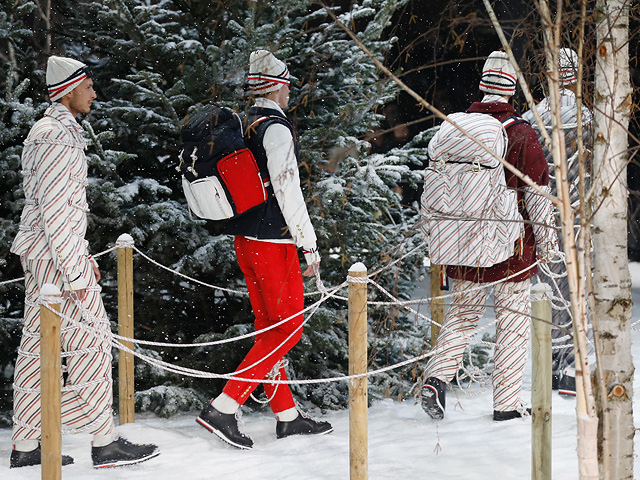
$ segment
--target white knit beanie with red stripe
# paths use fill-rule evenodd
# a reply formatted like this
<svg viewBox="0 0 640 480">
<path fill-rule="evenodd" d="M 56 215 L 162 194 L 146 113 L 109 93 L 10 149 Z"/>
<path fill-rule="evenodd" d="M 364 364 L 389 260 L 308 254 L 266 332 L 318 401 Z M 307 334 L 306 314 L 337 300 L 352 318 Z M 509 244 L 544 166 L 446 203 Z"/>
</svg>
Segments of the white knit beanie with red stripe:
<svg viewBox="0 0 640 480">
<path fill-rule="evenodd" d="M 289 75 L 289 71 L 285 64 L 274 56 L 271 52 L 264 50 L 258 50 L 250 53 L 250 59 L 248 80 L 251 94 L 258 96 L 277 90 L 283 86 L 290 84 Z"/>
<path fill-rule="evenodd" d="M 506 96 L 511 96 L 515 94 L 517 79 L 515 67 L 510 63 L 507 53 L 500 51 L 494 51 L 488 57 L 483 67 L 482 75 L 479 86 L 480 90 L 487 93 L 496 94 Z"/>
<path fill-rule="evenodd" d="M 558 52 L 559 73 L 560 81 L 560 85 L 569 85 L 577 82 L 577 76 L 579 64 L 577 53 L 573 50 L 569 48 L 560 48 Z"/>
<path fill-rule="evenodd" d="M 56 56 L 52 56 L 48 58 L 46 74 L 46 80 L 49 96 L 51 101 L 57 100 L 77 87 L 87 76 L 88 67 L 84 64 L 76 60 L 69 58 Z"/>
</svg>

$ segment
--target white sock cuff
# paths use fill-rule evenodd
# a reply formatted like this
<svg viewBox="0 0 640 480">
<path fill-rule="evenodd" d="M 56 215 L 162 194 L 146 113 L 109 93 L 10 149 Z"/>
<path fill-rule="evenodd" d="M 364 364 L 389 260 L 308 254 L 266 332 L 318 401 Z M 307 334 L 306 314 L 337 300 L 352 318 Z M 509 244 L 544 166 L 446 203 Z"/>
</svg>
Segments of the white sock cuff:
<svg viewBox="0 0 640 480">
<path fill-rule="evenodd" d="M 289 422 L 295 420 L 299 415 L 299 413 L 296 407 L 292 407 L 292 408 L 276 413 L 276 417 L 278 421 L 283 422 Z"/>
<path fill-rule="evenodd" d="M 233 414 L 239 409 L 240 405 L 237 401 L 225 393 L 222 393 L 212 401 L 211 404 L 217 411 L 223 414 Z"/>
<path fill-rule="evenodd" d="M 115 434 L 110 434 L 108 435 L 93 435 L 92 444 L 93 447 L 103 447 L 108 445 L 114 441 L 116 437 Z"/>
<path fill-rule="evenodd" d="M 39 445 L 39 440 L 20 440 L 14 442 L 14 450 L 22 452 L 29 452 L 35 450 Z"/>
</svg>

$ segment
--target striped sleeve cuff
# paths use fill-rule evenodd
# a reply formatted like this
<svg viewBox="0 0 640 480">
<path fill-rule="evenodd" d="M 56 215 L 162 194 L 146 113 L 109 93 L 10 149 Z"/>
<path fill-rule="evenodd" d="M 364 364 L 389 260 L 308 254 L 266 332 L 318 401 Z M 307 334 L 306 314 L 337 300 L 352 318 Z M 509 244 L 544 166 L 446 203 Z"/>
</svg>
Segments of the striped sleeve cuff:
<svg viewBox="0 0 640 480">
<path fill-rule="evenodd" d="M 311 265 L 320 263 L 320 255 L 318 249 L 314 247 L 314 248 L 307 249 L 303 249 L 303 252 L 305 260 L 307 264 L 307 265 Z"/>
<path fill-rule="evenodd" d="M 545 197 L 534 190 L 533 188 L 527 187 L 524 192 L 525 204 L 531 220 L 536 242 L 536 246 L 539 254 L 545 256 L 554 256 L 559 251 L 557 236 L 555 226 L 555 210 L 552 203 Z M 542 186 L 541 189 L 548 193 L 550 192 L 549 186 Z"/>
<path fill-rule="evenodd" d="M 65 288 L 66 286 L 68 290 L 78 290 L 82 289 L 87 288 L 88 284 L 88 283 L 85 278 L 81 275 L 75 279 L 68 282 L 64 282 L 66 283 Z"/>
</svg>

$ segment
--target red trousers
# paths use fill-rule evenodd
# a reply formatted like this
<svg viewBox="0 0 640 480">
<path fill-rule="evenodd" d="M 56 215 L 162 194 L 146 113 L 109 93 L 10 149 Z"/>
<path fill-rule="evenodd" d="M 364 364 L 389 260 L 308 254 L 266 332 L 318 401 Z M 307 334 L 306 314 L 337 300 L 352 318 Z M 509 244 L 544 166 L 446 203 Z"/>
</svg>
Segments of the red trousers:
<svg viewBox="0 0 640 480">
<path fill-rule="evenodd" d="M 235 236 L 235 249 L 240 267 L 244 274 L 251 304 L 255 315 L 255 330 L 261 330 L 293 315 L 304 309 L 303 283 L 297 250 L 294 244 L 273 243 L 253 240 L 240 236 Z M 293 333 L 303 323 L 303 315 L 298 315 L 281 325 L 257 335 L 253 346 L 237 369 L 238 377 L 264 379 L 284 356 L 301 339 L 302 327 Z M 285 384 L 274 385 L 264 382 L 263 386 L 273 412 L 278 413 L 296 406 L 289 387 Z M 229 380 L 222 391 L 242 405 L 259 383 L 245 382 L 241 380 Z M 287 380 L 284 367 L 279 368 L 280 380 Z M 247 371 L 240 372 L 249 366 Z"/>
</svg>

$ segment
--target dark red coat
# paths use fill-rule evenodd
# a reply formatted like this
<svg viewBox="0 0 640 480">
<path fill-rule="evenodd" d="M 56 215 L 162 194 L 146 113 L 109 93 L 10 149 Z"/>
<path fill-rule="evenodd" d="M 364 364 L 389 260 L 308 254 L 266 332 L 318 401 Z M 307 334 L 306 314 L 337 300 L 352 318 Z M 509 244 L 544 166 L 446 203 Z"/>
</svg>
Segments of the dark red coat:
<svg viewBox="0 0 640 480">
<path fill-rule="evenodd" d="M 505 168 L 506 185 L 517 190 L 519 210 L 525 222 L 525 238 L 523 244 L 523 251 L 496 265 L 484 268 L 480 267 L 447 266 L 447 274 L 450 278 L 472 281 L 477 283 L 492 282 L 501 280 L 536 263 L 536 247 L 533 229 L 528 221 L 529 217 L 525 207 L 523 194 L 526 184 Z M 549 182 L 549 172 L 542 148 L 535 132 L 528 123 L 519 123 L 507 129 L 508 141 L 506 160 L 521 172 L 528 176 L 540 186 L 546 186 Z M 490 103 L 474 102 L 466 112 L 473 113 L 487 113 L 501 121 L 515 115 L 520 116 L 509 103 Z M 537 266 L 514 277 L 510 281 L 519 282 L 530 278 L 537 273 Z"/>
</svg>

